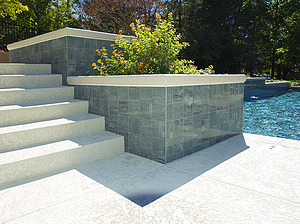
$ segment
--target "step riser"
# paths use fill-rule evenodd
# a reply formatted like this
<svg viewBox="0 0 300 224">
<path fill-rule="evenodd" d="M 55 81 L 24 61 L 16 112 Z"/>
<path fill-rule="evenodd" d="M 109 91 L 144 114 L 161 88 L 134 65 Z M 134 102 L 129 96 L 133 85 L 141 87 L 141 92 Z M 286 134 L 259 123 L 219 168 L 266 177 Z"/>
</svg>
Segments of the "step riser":
<svg viewBox="0 0 300 224">
<path fill-rule="evenodd" d="M 7 185 L 19 183 L 25 180 L 39 176 L 49 174 L 54 172 L 72 167 L 72 166 L 91 161 L 97 160 L 120 153 L 124 152 L 124 137 L 119 137 L 106 141 L 100 142 L 85 146 L 76 148 L 61 152 L 33 158 L 12 163 L 0 165 L 0 189 L 6 187 Z"/>
<path fill-rule="evenodd" d="M 51 142 L 60 141 L 58 140 L 66 139 L 70 137 L 74 137 L 100 132 L 105 130 L 105 124 L 104 117 L 98 117 L 100 118 L 78 121 L 71 123 L 65 124 L 39 128 L 15 132 L 0 134 L 0 152 L 8 151 L 30 147 Z"/>
<path fill-rule="evenodd" d="M 74 87 L 62 87 L 60 88 L 50 88 L 34 89 L 18 90 L 4 91 L 0 91 L 0 106 L 3 105 L 26 104 L 27 103 L 38 103 L 56 101 L 70 100 L 74 99 Z"/>
<path fill-rule="evenodd" d="M 45 121 L 72 115 L 73 116 L 84 114 L 88 113 L 88 101 L 83 101 L 79 102 L 75 102 L 64 104 L 54 105 L 42 107 L 24 108 L 19 108 L 10 110 L 0 111 L 0 127 L 11 126 L 13 125 L 24 124 L 37 121 Z"/>
<path fill-rule="evenodd" d="M 0 75 L 0 88 L 26 88 L 39 87 L 43 87 L 58 86 L 62 84 L 62 76 L 60 75 L 33 75 L 27 76 L 23 75 L 13 76 Z"/>
<path fill-rule="evenodd" d="M 51 74 L 51 64 L 16 64 L 12 63 L 10 64 L 0 64 L 0 75 L 5 74 L 3 75 L 16 74 Z"/>
</svg>

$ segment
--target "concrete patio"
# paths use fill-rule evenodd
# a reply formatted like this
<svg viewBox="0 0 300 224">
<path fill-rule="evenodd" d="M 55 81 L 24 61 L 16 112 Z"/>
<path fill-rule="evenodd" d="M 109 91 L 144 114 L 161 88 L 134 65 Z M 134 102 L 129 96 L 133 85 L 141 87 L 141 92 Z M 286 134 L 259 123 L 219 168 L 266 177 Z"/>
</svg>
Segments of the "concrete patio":
<svg viewBox="0 0 300 224">
<path fill-rule="evenodd" d="M 300 141 L 250 134 L 242 134 L 231 138 L 191 155 L 164 165 L 150 160 L 127 153 L 123 153 L 104 159 L 89 163 L 45 177 L 41 177 L 19 185 L 0 190 L 0 223 L 64 223 L 176 223 L 291 223 L 300 224 Z"/>
</svg>

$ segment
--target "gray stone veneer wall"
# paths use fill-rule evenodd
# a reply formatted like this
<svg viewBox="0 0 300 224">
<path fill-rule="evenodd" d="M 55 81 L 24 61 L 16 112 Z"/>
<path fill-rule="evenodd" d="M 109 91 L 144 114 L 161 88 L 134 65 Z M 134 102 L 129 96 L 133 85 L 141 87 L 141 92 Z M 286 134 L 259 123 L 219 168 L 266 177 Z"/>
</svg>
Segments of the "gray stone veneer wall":
<svg viewBox="0 0 300 224">
<path fill-rule="evenodd" d="M 270 97 L 278 96 L 286 93 L 291 89 L 291 85 L 290 82 L 275 83 L 271 83 L 265 84 L 265 78 L 247 78 L 247 79 L 244 85 L 244 100 L 246 101 L 253 100 L 253 96 L 255 100 L 258 99 L 262 99 Z"/>
<path fill-rule="evenodd" d="M 111 52 L 111 45 L 114 41 L 78 37 L 67 36 L 58 38 L 15 49 L 9 51 L 10 62 L 15 63 L 32 63 L 36 64 L 41 63 L 48 64 L 48 63 L 52 64 L 52 73 L 61 74 L 63 75 L 63 84 L 67 84 L 67 76 L 72 76 L 85 75 L 87 70 L 92 71 L 92 63 L 97 61 L 99 57 L 97 55 L 96 49 L 104 47 L 108 49 L 108 52 Z"/>
<path fill-rule="evenodd" d="M 90 102 L 89 112 L 96 114 L 102 115 L 106 117 L 106 130 L 121 134 L 125 137 L 125 151 L 135 154 L 163 163 L 169 162 L 200 150 L 242 132 L 243 110 L 243 100 L 244 88 L 243 83 L 236 83 L 234 84 L 226 84 L 182 86 L 142 87 L 116 86 L 82 85 L 75 86 L 75 98 L 87 100 Z"/>
</svg>

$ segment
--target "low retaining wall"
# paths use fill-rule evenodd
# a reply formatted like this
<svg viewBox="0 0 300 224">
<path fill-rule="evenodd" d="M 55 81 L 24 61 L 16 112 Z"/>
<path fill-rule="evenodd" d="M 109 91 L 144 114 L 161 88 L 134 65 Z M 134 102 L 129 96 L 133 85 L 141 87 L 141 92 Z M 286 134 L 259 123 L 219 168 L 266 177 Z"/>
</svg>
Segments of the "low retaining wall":
<svg viewBox="0 0 300 224">
<path fill-rule="evenodd" d="M 244 85 L 244 101 L 247 101 L 255 99 L 260 99 L 281 95 L 287 93 L 291 88 L 291 83 L 286 81 L 286 82 L 265 83 L 266 78 L 247 78 L 247 79 Z"/>
<path fill-rule="evenodd" d="M 148 158 L 162 163 L 166 163 L 200 150 L 242 132 L 243 118 L 243 95 L 245 75 L 211 75 L 207 76 L 191 75 L 153 75 L 151 81 L 155 84 L 147 85 L 145 80 L 150 76 L 111 77 L 68 77 L 69 84 L 75 86 L 75 98 L 88 100 L 90 104 L 89 111 L 106 117 L 106 129 L 125 136 L 125 151 Z M 119 78 L 118 84 L 102 84 L 107 83 Z M 192 80 L 194 84 L 187 84 Z"/>
<path fill-rule="evenodd" d="M 84 75 L 87 71 L 92 69 L 92 63 L 97 61 L 99 57 L 97 55 L 96 49 L 104 47 L 111 51 L 111 44 L 114 43 L 114 38 L 120 35 L 71 28 L 65 28 L 45 34 L 7 45 L 10 53 L 10 62 L 14 63 L 51 64 L 53 73 L 58 73 L 63 75 L 63 84 L 67 84 L 67 76 L 73 76 Z"/>
</svg>

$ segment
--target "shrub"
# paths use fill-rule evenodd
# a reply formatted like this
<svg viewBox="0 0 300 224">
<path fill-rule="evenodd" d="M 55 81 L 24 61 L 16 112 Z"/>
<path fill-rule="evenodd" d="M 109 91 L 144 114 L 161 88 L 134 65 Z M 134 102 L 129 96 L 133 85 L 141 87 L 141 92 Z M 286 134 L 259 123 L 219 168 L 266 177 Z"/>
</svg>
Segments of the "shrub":
<svg viewBox="0 0 300 224">
<path fill-rule="evenodd" d="M 130 41 L 120 36 L 120 37 L 115 38 L 115 44 L 110 45 L 113 50 L 111 56 L 109 57 L 106 48 L 98 49 L 96 50 L 99 57 L 98 62 L 92 64 L 94 70 L 96 70 L 98 75 L 122 75 L 145 74 L 171 74 L 175 73 L 188 74 L 195 74 L 206 73 L 198 69 L 193 65 L 193 61 L 182 59 L 183 60 L 176 59 L 180 51 L 190 45 L 186 42 L 180 43 L 181 35 L 176 33 L 171 12 L 168 16 L 167 20 L 162 19 L 160 15 L 156 13 L 156 26 L 152 29 L 142 24 L 137 20 L 133 23 L 130 26 L 134 34 Z M 207 73 L 210 73 L 211 65 Z M 120 35 L 123 31 L 119 31 Z"/>
</svg>

